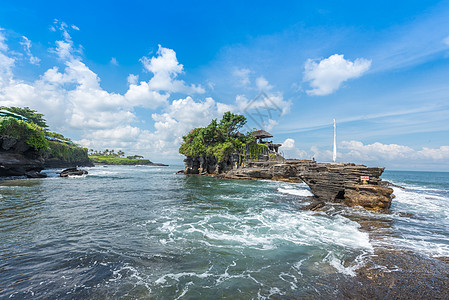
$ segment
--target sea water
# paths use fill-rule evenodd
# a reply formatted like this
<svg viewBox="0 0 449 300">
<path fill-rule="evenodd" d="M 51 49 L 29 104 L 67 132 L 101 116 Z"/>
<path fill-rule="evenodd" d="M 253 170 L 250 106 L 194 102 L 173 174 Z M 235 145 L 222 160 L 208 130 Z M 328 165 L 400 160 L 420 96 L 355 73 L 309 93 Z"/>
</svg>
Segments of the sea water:
<svg viewBox="0 0 449 300">
<path fill-rule="evenodd" d="M 55 171 L 48 171 L 47 179 L 6 180 L 0 183 L 0 298 L 67 299 L 77 298 L 104 299 L 118 298 L 141 299 L 264 299 L 280 297 L 313 297 L 332 298 L 336 280 L 350 280 L 376 247 L 391 247 L 405 249 L 429 256 L 449 256 L 449 173 L 399 172 L 387 171 L 382 177 L 407 189 L 394 188 L 395 197 L 390 214 L 372 212 L 357 208 L 349 208 L 339 204 L 328 205 L 320 212 L 302 210 L 310 201 L 310 191 L 306 185 L 271 181 L 232 180 L 174 174 L 183 167 L 117 166 L 97 166 L 87 169 L 90 174 L 79 177 L 60 178 Z M 371 227 L 371 234 L 362 228 L 367 224 Z"/>
</svg>

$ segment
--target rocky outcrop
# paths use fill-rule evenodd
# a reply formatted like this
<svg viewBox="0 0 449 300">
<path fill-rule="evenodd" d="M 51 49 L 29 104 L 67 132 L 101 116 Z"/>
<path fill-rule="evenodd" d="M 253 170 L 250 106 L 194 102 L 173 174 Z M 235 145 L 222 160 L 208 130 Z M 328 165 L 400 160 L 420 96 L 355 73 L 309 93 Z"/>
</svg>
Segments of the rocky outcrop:
<svg viewBox="0 0 449 300">
<path fill-rule="evenodd" d="M 393 189 L 385 187 L 378 185 L 366 185 L 358 184 L 356 185 L 347 187 L 345 190 L 344 202 L 349 206 L 360 206 L 376 210 L 383 209 L 388 209 L 391 205 L 391 201 L 394 197 L 393 193 Z"/>
<path fill-rule="evenodd" d="M 44 167 L 44 158 L 38 154 L 38 152 L 32 150 L 24 141 L 8 136 L 0 136 L 0 177 L 5 176 L 25 176 L 29 174 L 39 173 Z"/>
<path fill-rule="evenodd" d="M 77 176 L 85 175 L 88 174 L 88 171 L 76 168 L 69 168 L 64 170 L 60 173 L 60 177 Z"/>
<path fill-rule="evenodd" d="M 305 182 L 310 188 L 315 197 L 315 204 L 322 202 L 344 203 L 350 206 L 361 206 L 369 209 L 380 210 L 389 208 L 394 195 L 391 188 L 381 185 L 380 175 L 384 172 L 384 167 L 370 167 L 348 163 L 319 163 L 308 160 L 286 160 L 282 162 L 264 161 L 237 163 L 235 157 L 231 156 L 221 164 L 209 158 L 186 158 L 185 174 L 208 174 L 226 178 L 243 179 L 264 179 L 294 182 Z"/>
<path fill-rule="evenodd" d="M 79 165 L 88 166 L 93 165 L 91 161 L 87 158 L 87 153 L 85 158 L 72 161 L 68 161 L 47 156 L 44 152 L 36 151 L 23 141 L 23 140 L 8 136 L 0 136 L 0 177 L 11 176 L 26 176 L 30 178 L 40 178 L 45 177 L 45 174 L 40 173 L 41 170 L 48 168 L 66 168 Z"/>
</svg>

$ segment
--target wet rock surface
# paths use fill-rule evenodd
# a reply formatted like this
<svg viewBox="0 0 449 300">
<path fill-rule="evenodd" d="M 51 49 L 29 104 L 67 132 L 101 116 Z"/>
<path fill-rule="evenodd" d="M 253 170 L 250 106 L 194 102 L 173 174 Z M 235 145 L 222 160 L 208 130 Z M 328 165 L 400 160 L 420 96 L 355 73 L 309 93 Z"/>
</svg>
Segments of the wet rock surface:
<svg viewBox="0 0 449 300">
<path fill-rule="evenodd" d="M 64 170 L 60 173 L 60 177 L 76 176 L 80 176 L 83 175 L 88 174 L 88 171 L 76 168 L 69 168 Z"/>
<path fill-rule="evenodd" d="M 274 161 L 239 162 L 237 157 L 232 156 L 220 163 L 214 158 L 201 157 L 197 158 L 188 157 L 185 161 L 185 174 L 205 174 L 218 176 L 222 178 L 239 179 L 274 180 L 294 182 L 305 182 L 310 188 L 318 202 L 344 203 L 350 206 L 361 206 L 365 208 L 376 210 L 384 210 L 389 208 L 394 197 L 392 188 L 382 184 L 380 177 L 384 170 L 384 167 L 370 167 L 348 163 L 318 163 L 314 161 L 290 159 L 282 162 Z M 362 178 L 368 179 L 362 181 Z"/>
<path fill-rule="evenodd" d="M 350 285 L 345 288 L 348 298 L 381 299 L 449 299 L 449 264 L 447 259 L 433 258 L 419 255 L 409 251 L 378 248 L 365 266 L 357 270 L 357 286 L 350 288 Z"/>
</svg>

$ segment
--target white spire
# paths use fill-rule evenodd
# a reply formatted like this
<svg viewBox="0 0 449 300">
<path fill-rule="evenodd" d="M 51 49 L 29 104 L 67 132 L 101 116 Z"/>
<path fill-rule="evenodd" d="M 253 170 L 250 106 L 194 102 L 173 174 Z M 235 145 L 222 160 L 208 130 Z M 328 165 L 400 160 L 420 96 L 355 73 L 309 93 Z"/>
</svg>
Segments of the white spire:
<svg viewBox="0 0 449 300">
<path fill-rule="evenodd" d="M 333 151 L 333 162 L 336 162 L 337 155 L 336 140 L 336 123 L 334 118 L 333 122 L 334 130 L 334 134 Z"/>
</svg>

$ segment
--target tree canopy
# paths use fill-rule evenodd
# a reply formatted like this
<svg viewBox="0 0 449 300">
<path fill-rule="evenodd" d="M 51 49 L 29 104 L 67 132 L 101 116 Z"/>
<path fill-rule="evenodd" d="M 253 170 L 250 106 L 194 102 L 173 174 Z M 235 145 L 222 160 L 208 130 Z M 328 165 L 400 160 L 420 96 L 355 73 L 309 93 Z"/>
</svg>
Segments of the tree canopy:
<svg viewBox="0 0 449 300">
<path fill-rule="evenodd" d="M 226 112 L 218 123 L 214 118 L 208 126 L 193 129 L 185 136 L 183 136 L 183 142 L 179 149 L 179 153 L 190 157 L 205 156 L 215 157 L 221 162 L 225 156 L 236 151 L 243 153 L 249 144 L 254 144 L 255 142 L 254 138 L 251 133 L 239 135 L 237 133 L 246 123 L 246 117 L 242 115 L 234 114 L 230 112 Z"/>
<path fill-rule="evenodd" d="M 45 119 L 43 114 L 37 112 L 37 111 L 33 110 L 28 107 L 21 108 L 19 107 L 6 107 L 0 106 L 0 109 L 4 109 L 9 111 L 20 115 L 25 117 L 35 124 L 39 126 L 44 129 L 48 128 L 48 126 Z"/>
</svg>

